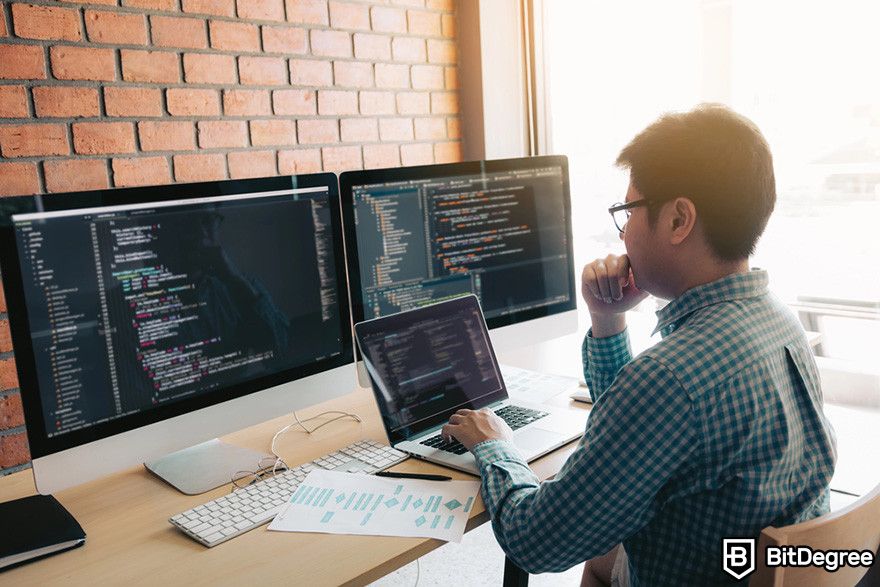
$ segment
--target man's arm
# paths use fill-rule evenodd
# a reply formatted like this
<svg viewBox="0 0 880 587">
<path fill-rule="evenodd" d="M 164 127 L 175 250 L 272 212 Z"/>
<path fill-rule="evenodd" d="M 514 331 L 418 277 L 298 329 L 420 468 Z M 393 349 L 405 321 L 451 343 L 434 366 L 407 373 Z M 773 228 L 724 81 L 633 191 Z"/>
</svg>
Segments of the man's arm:
<svg viewBox="0 0 880 587">
<path fill-rule="evenodd" d="M 664 487 L 688 462 L 697 447 L 698 435 L 689 399 L 672 373 L 652 359 L 640 359 L 624 367 L 616 381 L 593 407 L 584 438 L 554 480 L 540 483 L 509 441 L 494 439 L 479 443 L 472 450 L 481 469 L 483 499 L 492 518 L 495 534 L 504 551 L 518 566 L 531 573 L 557 572 L 604 553 L 645 526 L 661 505 L 657 497 Z"/>
</svg>

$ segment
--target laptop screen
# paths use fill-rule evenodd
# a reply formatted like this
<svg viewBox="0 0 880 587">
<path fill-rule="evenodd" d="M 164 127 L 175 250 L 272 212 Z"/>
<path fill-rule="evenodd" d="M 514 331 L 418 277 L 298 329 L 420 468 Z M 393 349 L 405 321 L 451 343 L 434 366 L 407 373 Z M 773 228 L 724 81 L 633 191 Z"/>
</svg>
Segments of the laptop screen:
<svg viewBox="0 0 880 587">
<path fill-rule="evenodd" d="M 488 336 L 484 319 L 476 297 L 471 295 L 358 324 L 355 331 L 390 441 L 399 442 L 447 421 L 450 415 L 460 408 L 479 409 L 508 396 L 506 392 Z"/>
</svg>

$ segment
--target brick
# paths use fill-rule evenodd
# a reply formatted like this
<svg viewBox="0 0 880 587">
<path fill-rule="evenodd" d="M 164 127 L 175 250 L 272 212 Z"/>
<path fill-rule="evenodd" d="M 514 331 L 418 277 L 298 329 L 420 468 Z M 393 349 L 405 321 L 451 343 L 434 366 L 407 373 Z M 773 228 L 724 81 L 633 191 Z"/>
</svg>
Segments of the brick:
<svg viewBox="0 0 880 587">
<path fill-rule="evenodd" d="M 462 159 L 461 143 L 457 141 L 451 142 L 436 143 L 434 146 L 434 154 L 436 163 L 447 163 L 460 162 Z"/>
<path fill-rule="evenodd" d="M 313 60 L 292 59 L 289 61 L 290 75 L 290 81 L 291 85 L 313 86 L 324 87 L 333 86 L 333 79 L 332 66 L 330 62 Z"/>
<path fill-rule="evenodd" d="M 179 59 L 177 54 L 169 52 L 161 52 L 130 50 L 120 50 L 122 63 L 122 76 L 125 81 L 147 83 L 175 83 L 180 82 Z"/>
<path fill-rule="evenodd" d="M 0 312 L 7 312 L 7 308 L 4 291 L 1 283 L 0 285 Z M 10 163 L 9 166 L 29 166 L 34 168 L 35 171 L 36 166 L 35 164 L 15 163 Z M 26 175 L 26 173 L 21 173 L 22 176 Z M 36 178 L 36 171 L 33 172 Z M 0 172 L 0 177 L 2 177 L 2 172 Z"/>
<path fill-rule="evenodd" d="M 21 398 L 19 393 L 13 393 L 0 398 L 0 429 L 9 429 L 24 425 L 24 419 L 23 408 Z M 8 321 L 4 320 L 2 330 L 4 333 L 2 337 L 5 343 L 9 339 L 8 330 L 9 330 Z M 11 343 L 10 348 L 2 352 L 11 351 Z"/>
<path fill-rule="evenodd" d="M 12 352 L 12 333 L 9 329 L 9 320 L 0 320 L 0 353 L 7 353 Z"/>
<path fill-rule="evenodd" d="M 430 114 L 430 95 L 426 92 L 399 92 L 396 97 L 397 111 L 400 114 Z"/>
<path fill-rule="evenodd" d="M 349 62 L 335 62 L 333 65 L 335 86 L 340 87 L 369 87 L 373 85 L 373 67 L 371 63 Z"/>
<path fill-rule="evenodd" d="M 461 139 L 461 123 L 460 119 L 456 118 L 452 118 L 447 120 L 447 132 L 448 138 L 453 139 Z"/>
<path fill-rule="evenodd" d="M 72 124 L 74 149 L 77 154 L 100 154 L 131 153 L 135 151 L 134 127 L 132 123 L 124 122 L 84 122 Z"/>
<path fill-rule="evenodd" d="M 156 185 L 162 185 L 172 182 L 167 158 L 163 157 L 138 157 L 136 158 L 116 158 L 112 159 L 113 181 L 115 187 L 126 187 Z"/>
<path fill-rule="evenodd" d="M 43 48 L 39 46 L 0 44 L 0 79 L 46 79 L 46 72 Z"/>
<path fill-rule="evenodd" d="M 125 13 L 105 11 L 85 10 L 85 23 L 89 41 L 94 43 L 115 44 L 124 44 L 147 45 L 147 30 L 144 16 L 140 14 Z"/>
<path fill-rule="evenodd" d="M 52 71 L 55 77 L 59 79 L 68 80 L 110 81 L 116 80 L 116 65 L 114 50 L 83 47 L 53 46 L 50 50 L 50 59 Z M 0 55 L 0 62 L 2 62 L 2 55 Z"/>
<path fill-rule="evenodd" d="M 244 151 L 242 152 L 231 152 L 227 156 L 230 177 L 234 179 L 244 178 L 277 176 L 276 155 L 274 151 Z"/>
<path fill-rule="evenodd" d="M 394 60 L 402 62 L 424 62 L 426 58 L 425 40 L 420 38 L 400 37 L 395 37 L 392 42 L 392 55 Z"/>
<path fill-rule="evenodd" d="M 221 153 L 213 153 L 211 154 L 197 154 L 175 155 L 173 161 L 175 180 L 181 182 L 192 182 L 222 180 L 226 178 L 226 157 Z"/>
<path fill-rule="evenodd" d="M 367 118 L 359 117 L 343 119 L 340 122 L 341 138 L 342 142 L 352 142 L 361 143 L 378 141 L 379 136 L 377 120 L 373 118 Z"/>
<path fill-rule="evenodd" d="M 457 56 L 456 43 L 445 40 L 427 39 L 428 60 L 430 63 L 453 64 L 457 62 Z"/>
<path fill-rule="evenodd" d="M 412 87 L 415 89 L 445 89 L 444 69 L 442 66 L 432 65 L 414 65 L 411 70 L 412 80 Z"/>
<path fill-rule="evenodd" d="M 459 84 L 458 71 L 457 67 L 446 67 L 444 70 L 445 84 L 446 90 L 453 90 L 459 88 Z"/>
<path fill-rule="evenodd" d="M 0 86 L 0 118 L 25 118 L 29 117 L 27 92 L 24 86 Z"/>
<path fill-rule="evenodd" d="M 234 84 L 237 80 L 235 61 L 234 56 L 206 54 L 183 54 L 184 79 L 188 83 L 221 84 Z"/>
<path fill-rule="evenodd" d="M 362 169 L 362 163 L 361 148 L 356 146 L 342 146 L 340 147 L 326 147 L 322 149 L 322 158 L 325 171 L 338 172 L 353 170 Z"/>
<path fill-rule="evenodd" d="M 437 13 L 411 10 L 407 10 L 407 14 L 408 30 L 410 34 L 422 36 L 438 36 L 442 35 L 441 15 Z"/>
<path fill-rule="evenodd" d="M 184 48 L 208 48 L 208 39 L 205 21 L 200 19 L 163 16 L 154 15 L 150 17 L 151 32 L 153 45 L 159 47 Z"/>
<path fill-rule="evenodd" d="M 85 3 L 97 5 L 107 5 L 114 6 L 118 5 L 118 0 L 59 0 L 57 1 L 68 3 L 72 3 L 81 4 Z"/>
<path fill-rule="evenodd" d="M 382 88 L 406 88 L 410 87 L 410 66 L 401 64 L 391 64 L 377 63 L 375 66 L 375 76 L 376 86 Z"/>
<path fill-rule="evenodd" d="M 63 124 L 27 124 L 23 125 L 0 125 L 0 154 L 6 158 L 36 156 L 67 155 L 69 151 L 66 129 Z"/>
<path fill-rule="evenodd" d="M 15 364 L 14 359 L 2 359 L 0 362 L 0 390 L 5 390 L 18 388 L 19 384 Z"/>
<path fill-rule="evenodd" d="M 29 447 L 27 441 L 26 435 L 24 432 L 5 436 L 0 436 L 0 468 L 9 468 L 28 463 L 30 459 Z"/>
<path fill-rule="evenodd" d="M 283 175 L 290 175 L 316 173 L 322 171 L 321 157 L 319 149 L 297 149 L 295 150 L 286 150 L 278 152 L 278 163 L 279 173 Z"/>
<path fill-rule="evenodd" d="M 184 13 L 209 14 L 219 16 L 235 17 L 235 0 L 182 0 L 182 8 Z"/>
<path fill-rule="evenodd" d="M 6 26 L 5 17 L 0 12 L 0 37 L 4 37 L 8 36 L 8 31 Z"/>
<path fill-rule="evenodd" d="M 388 36 L 359 33 L 353 35 L 355 57 L 358 59 L 373 60 L 387 60 L 391 58 L 391 40 Z"/>
<path fill-rule="evenodd" d="M 82 37 L 77 10 L 68 8 L 32 5 L 15 3 L 11 5 L 13 29 L 18 37 L 30 39 L 80 41 Z"/>
<path fill-rule="evenodd" d="M 456 21 L 454 15 L 444 14 L 441 17 L 441 30 L 442 36 L 447 37 L 456 37 Z"/>
<path fill-rule="evenodd" d="M 247 121 L 221 120 L 219 121 L 200 121 L 198 124 L 198 140 L 200 148 L 225 148 L 248 147 L 248 126 Z"/>
<path fill-rule="evenodd" d="M 447 126 L 445 118 L 416 118 L 414 122 L 415 140 L 425 141 L 441 139 L 445 139 L 447 135 Z"/>
<path fill-rule="evenodd" d="M 425 165 L 434 163 L 433 154 L 433 146 L 429 143 L 416 143 L 414 144 L 405 144 L 400 146 L 401 154 L 401 161 L 403 166 Z"/>
<path fill-rule="evenodd" d="M 296 145 L 296 124 L 294 120 L 278 119 L 270 120 L 255 120 L 250 122 L 251 138 L 252 145 L 257 146 L 289 146 Z"/>
<path fill-rule="evenodd" d="M 166 90 L 166 102 L 169 113 L 174 116 L 219 116 L 221 113 L 219 93 L 215 90 L 207 89 L 179 89 L 175 88 Z"/>
<path fill-rule="evenodd" d="M 335 57 L 347 58 L 352 56 L 352 42 L 349 33 L 340 31 L 328 30 L 311 30 L 310 34 L 312 54 L 316 56 Z"/>
<path fill-rule="evenodd" d="M 337 120 L 300 120 L 298 123 L 298 135 L 300 144 L 324 144 L 339 142 L 339 132 Z"/>
<path fill-rule="evenodd" d="M 360 112 L 364 115 L 370 115 L 395 114 L 395 98 L 393 92 L 379 91 L 360 91 Z"/>
<path fill-rule="evenodd" d="M 426 7 L 432 9 L 445 11 L 450 12 L 455 10 L 455 4 L 456 0 L 426 0 Z"/>
<path fill-rule="evenodd" d="M 358 114 L 358 97 L 356 92 L 350 91 L 324 90 L 318 90 L 318 111 L 319 115 L 337 115 Z"/>
<path fill-rule="evenodd" d="M 141 151 L 178 151 L 195 149 L 194 126 L 192 122 L 180 121 L 147 121 L 138 123 Z"/>
<path fill-rule="evenodd" d="M 87 190 L 104 189 L 110 187 L 106 160 L 100 159 L 73 159 L 75 160 L 47 161 L 43 164 L 47 192 L 56 192 L 81 191 Z"/>
<path fill-rule="evenodd" d="M 321 25 L 329 25 L 328 4 L 327 0 L 285 0 L 287 17 L 288 21 L 297 23 Z"/>
<path fill-rule="evenodd" d="M 400 167 L 400 150 L 398 145 L 367 145 L 363 147 L 364 169 L 376 169 L 390 167 Z"/>
<path fill-rule="evenodd" d="M 435 114 L 457 114 L 459 110 L 457 95 L 455 92 L 433 92 L 431 95 L 431 112 Z"/>
<path fill-rule="evenodd" d="M 308 35 L 305 29 L 292 27 L 262 26 L 262 32 L 263 46 L 264 52 L 271 53 L 296 54 L 303 55 L 308 53 Z"/>
<path fill-rule="evenodd" d="M 287 65 L 283 58 L 271 57 L 253 57 L 243 56 L 239 58 L 239 73 L 240 83 L 246 85 L 286 85 L 288 82 Z"/>
<path fill-rule="evenodd" d="M 163 115 L 161 89 L 134 87 L 104 87 L 105 110 L 108 116 L 115 117 L 159 117 Z"/>
<path fill-rule="evenodd" d="M 249 20 L 285 21 L 285 9 L 283 0 L 237 0 L 237 8 L 238 18 Z"/>
<path fill-rule="evenodd" d="M 371 15 L 372 30 L 379 32 L 394 33 L 407 33 L 407 24 L 406 13 L 403 9 L 379 6 L 373 6 L 370 11 Z"/>
<path fill-rule="evenodd" d="M 209 26 L 211 48 L 227 51 L 260 51 L 260 37 L 259 28 L 255 25 L 240 22 L 220 21 L 210 21 Z"/>
<path fill-rule="evenodd" d="M 122 0 L 122 5 L 124 6 L 153 10 L 170 11 L 177 11 L 177 0 Z"/>
<path fill-rule="evenodd" d="M 227 90 L 223 92 L 224 115 L 238 116 L 267 115 L 271 115 L 271 106 L 270 95 L 268 91 L 256 90 Z"/>
<path fill-rule="evenodd" d="M 407 145 L 400 145 L 400 161 L 404 166 L 417 165 L 431 165 L 434 161 L 434 147 L 429 143 L 414 143 Z"/>
<path fill-rule="evenodd" d="M 95 117 L 99 115 L 98 90 L 93 88 L 51 86 L 53 87 L 33 87 L 33 96 L 36 115 L 40 117 L 60 117 L 64 118 L 85 117 Z"/>
<path fill-rule="evenodd" d="M 347 2 L 329 1 L 330 23 L 333 29 L 347 29 L 370 30 L 370 21 L 369 6 L 361 4 Z"/>
<path fill-rule="evenodd" d="M 316 113 L 316 96 L 314 91 L 293 89 L 295 90 L 277 90 L 273 92 L 273 110 L 275 115 L 312 115 Z"/>
<path fill-rule="evenodd" d="M 19 195 L 29 195 L 41 192 L 36 163 L 12 162 L 0 162 L 0 196 Z M 2 311 L 6 312 L 5 303 L 5 299 L 0 291 L 0 296 L 3 302 Z"/>
<path fill-rule="evenodd" d="M 379 121 L 380 140 L 384 142 L 405 141 L 410 141 L 414 139 L 413 123 L 413 119 L 409 118 L 384 118 Z"/>
</svg>

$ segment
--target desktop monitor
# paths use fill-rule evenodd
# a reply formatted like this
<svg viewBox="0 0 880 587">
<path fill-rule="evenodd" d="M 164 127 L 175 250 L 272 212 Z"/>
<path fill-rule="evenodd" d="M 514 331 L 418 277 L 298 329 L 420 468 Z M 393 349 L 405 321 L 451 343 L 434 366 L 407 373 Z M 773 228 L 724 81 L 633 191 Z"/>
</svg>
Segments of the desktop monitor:
<svg viewBox="0 0 880 587">
<path fill-rule="evenodd" d="M 466 294 L 478 295 L 495 349 L 500 351 L 536 343 L 577 330 L 576 293 L 573 263 L 568 164 L 564 156 L 537 157 L 349 172 L 340 176 L 353 319 L 355 323 Z M 358 377 L 363 386 L 370 382 L 361 366 Z"/>
<path fill-rule="evenodd" d="M 217 479 L 217 471 L 204 471 L 207 462 L 226 462 L 214 441 L 204 445 L 206 453 L 190 445 L 352 391 L 355 378 L 337 179 L 331 173 L 0 199 L 0 259 L 36 485 L 40 493 L 50 493 L 180 449 L 172 465 L 151 469 L 188 479 L 202 473 Z M 220 483 L 229 481 L 230 472 L 219 472 Z"/>
</svg>

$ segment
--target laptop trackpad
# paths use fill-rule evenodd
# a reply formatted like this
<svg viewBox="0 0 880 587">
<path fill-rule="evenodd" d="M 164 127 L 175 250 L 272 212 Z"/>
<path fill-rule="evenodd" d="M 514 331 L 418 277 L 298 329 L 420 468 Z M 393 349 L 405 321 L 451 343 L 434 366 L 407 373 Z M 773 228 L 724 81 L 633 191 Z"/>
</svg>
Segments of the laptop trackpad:
<svg viewBox="0 0 880 587">
<path fill-rule="evenodd" d="M 517 432 L 514 436 L 515 445 L 526 453 L 538 451 L 543 451 L 557 442 L 563 437 L 560 434 L 535 427 L 530 427 Z"/>
</svg>

